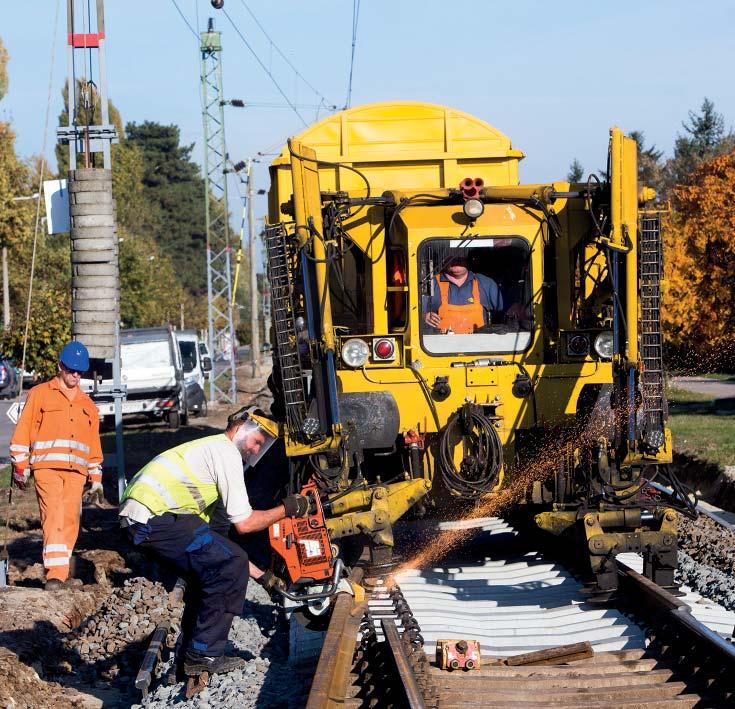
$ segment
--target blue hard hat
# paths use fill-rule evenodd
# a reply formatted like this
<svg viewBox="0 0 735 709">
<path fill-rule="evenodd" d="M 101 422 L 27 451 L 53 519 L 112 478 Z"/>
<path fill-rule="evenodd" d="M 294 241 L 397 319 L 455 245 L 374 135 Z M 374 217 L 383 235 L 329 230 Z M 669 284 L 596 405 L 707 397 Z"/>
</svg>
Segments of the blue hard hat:
<svg viewBox="0 0 735 709">
<path fill-rule="evenodd" d="M 65 345 L 62 350 L 59 357 L 60 362 L 70 369 L 81 372 L 85 372 L 89 370 L 89 356 L 87 348 L 81 343 L 76 341 L 72 341 Z"/>
</svg>

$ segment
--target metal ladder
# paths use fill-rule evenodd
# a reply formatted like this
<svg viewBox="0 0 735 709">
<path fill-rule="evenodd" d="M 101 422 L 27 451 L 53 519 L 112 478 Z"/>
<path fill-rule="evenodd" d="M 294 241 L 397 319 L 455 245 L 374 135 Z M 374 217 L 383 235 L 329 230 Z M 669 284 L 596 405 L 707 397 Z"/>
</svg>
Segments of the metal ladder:
<svg viewBox="0 0 735 709">
<path fill-rule="evenodd" d="M 267 256 L 267 274 L 271 290 L 271 308 L 276 340 L 275 345 L 276 355 L 280 370 L 280 377 L 285 406 L 286 420 L 291 435 L 301 435 L 307 410 L 294 316 L 292 295 L 293 295 L 285 227 L 280 223 L 265 228 L 265 241 Z"/>
<path fill-rule="evenodd" d="M 664 426 L 667 415 L 667 403 L 665 397 L 660 309 L 661 305 L 661 280 L 663 272 L 662 244 L 660 234 L 660 213 L 642 214 L 639 247 L 639 282 L 641 303 L 640 338 L 641 374 L 640 379 L 644 418 L 642 431 L 644 442 L 650 447 L 656 450 L 664 443 Z"/>
</svg>

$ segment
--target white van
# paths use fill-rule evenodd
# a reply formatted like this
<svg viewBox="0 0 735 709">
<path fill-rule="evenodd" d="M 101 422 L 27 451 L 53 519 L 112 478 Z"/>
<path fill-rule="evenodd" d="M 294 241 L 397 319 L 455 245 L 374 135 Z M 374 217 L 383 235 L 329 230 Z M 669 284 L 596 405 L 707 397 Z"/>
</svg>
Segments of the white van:
<svg viewBox="0 0 735 709">
<path fill-rule="evenodd" d="M 176 429 L 187 421 L 189 409 L 183 384 L 184 377 L 181 354 L 172 328 L 168 327 L 122 330 L 120 334 L 121 360 L 121 377 L 127 393 L 122 405 L 122 414 L 127 415 L 145 415 L 151 418 L 165 420 L 171 428 Z M 114 415 L 114 404 L 111 395 L 96 393 L 96 383 L 91 379 L 84 378 L 80 383 L 83 390 L 93 396 L 101 417 L 110 417 Z M 112 386 L 111 369 L 99 383 L 109 390 Z"/>
<path fill-rule="evenodd" d="M 206 346 L 200 341 L 196 330 L 180 330 L 175 333 L 179 348 L 182 362 L 188 412 L 196 416 L 206 416 L 208 411 L 205 393 L 205 385 L 212 367 L 211 357 L 201 352 L 206 352 Z"/>
</svg>

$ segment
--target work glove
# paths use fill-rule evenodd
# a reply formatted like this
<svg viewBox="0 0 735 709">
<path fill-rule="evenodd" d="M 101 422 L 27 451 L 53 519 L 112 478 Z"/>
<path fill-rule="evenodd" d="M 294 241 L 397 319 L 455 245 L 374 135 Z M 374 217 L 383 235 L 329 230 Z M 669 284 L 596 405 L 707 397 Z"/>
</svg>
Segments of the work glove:
<svg viewBox="0 0 735 709">
<path fill-rule="evenodd" d="M 288 517 L 303 517 L 308 513 L 309 507 L 309 502 L 307 497 L 297 494 L 290 494 L 281 501 L 285 509 L 285 515 Z"/>
<path fill-rule="evenodd" d="M 26 490 L 26 485 L 30 475 L 30 470 L 27 468 L 23 469 L 19 469 L 14 467 L 12 474 L 12 483 L 20 490 Z"/>
<path fill-rule="evenodd" d="M 271 570 L 267 570 L 258 578 L 254 580 L 264 588 L 271 598 L 277 598 L 281 595 L 279 591 L 286 590 L 286 585 L 284 581 L 273 573 Z"/>
<path fill-rule="evenodd" d="M 84 495 L 83 498 L 83 502 L 90 504 L 102 504 L 104 501 L 104 495 L 102 483 L 98 481 L 93 481 L 90 488 Z"/>
</svg>

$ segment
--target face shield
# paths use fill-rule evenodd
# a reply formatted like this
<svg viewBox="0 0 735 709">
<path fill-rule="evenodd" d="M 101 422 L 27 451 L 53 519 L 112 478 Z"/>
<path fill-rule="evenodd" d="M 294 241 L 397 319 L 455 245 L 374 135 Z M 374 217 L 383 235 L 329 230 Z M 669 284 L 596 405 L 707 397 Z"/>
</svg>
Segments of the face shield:
<svg viewBox="0 0 735 709">
<path fill-rule="evenodd" d="M 257 421 L 253 419 L 247 419 L 235 431 L 232 440 L 240 452 L 244 462 L 248 466 L 255 466 L 274 443 L 276 438 L 273 434 Z"/>
</svg>

